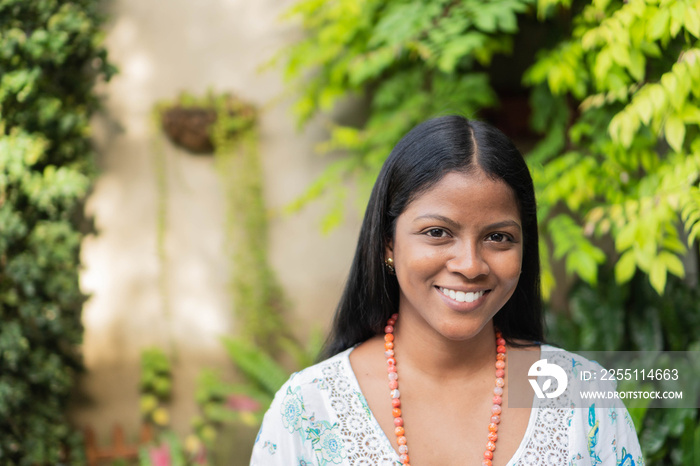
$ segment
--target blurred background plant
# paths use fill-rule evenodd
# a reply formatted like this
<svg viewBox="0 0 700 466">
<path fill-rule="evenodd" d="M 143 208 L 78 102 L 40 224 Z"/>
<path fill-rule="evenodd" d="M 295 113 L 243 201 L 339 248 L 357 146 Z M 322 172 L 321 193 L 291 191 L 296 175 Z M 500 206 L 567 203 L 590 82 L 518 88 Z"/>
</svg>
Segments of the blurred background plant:
<svg viewBox="0 0 700 466">
<path fill-rule="evenodd" d="M 83 202 L 95 173 L 90 136 L 89 118 L 99 105 L 93 87 L 98 80 L 109 80 L 115 70 L 107 60 L 106 51 L 101 44 L 101 18 L 94 0 L 79 0 L 71 2 L 1 0 L 0 5 L 0 463 L 26 465 L 84 463 L 80 438 L 68 423 L 65 410 L 76 375 L 82 368 L 80 349 L 82 338 L 81 310 L 84 300 L 78 286 L 80 241 L 91 226 L 83 218 Z"/>
<path fill-rule="evenodd" d="M 172 397 L 173 376 L 171 362 L 165 352 L 159 348 L 151 348 L 143 351 L 141 358 L 140 409 L 145 428 L 153 432 L 153 440 L 146 444 L 141 446 L 139 456 L 139 464 L 146 466 L 170 466 L 203 465 L 209 464 L 208 455 L 204 443 L 197 433 L 191 434 L 182 442 L 170 426 L 170 416 L 168 407 Z"/>
</svg>

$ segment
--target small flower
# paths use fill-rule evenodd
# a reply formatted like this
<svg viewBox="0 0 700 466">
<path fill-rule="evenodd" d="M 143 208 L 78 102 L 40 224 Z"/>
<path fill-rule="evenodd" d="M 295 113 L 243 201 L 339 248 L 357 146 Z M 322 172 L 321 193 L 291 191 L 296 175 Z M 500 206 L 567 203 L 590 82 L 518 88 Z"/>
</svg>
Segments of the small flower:
<svg viewBox="0 0 700 466">
<path fill-rule="evenodd" d="M 235 411 L 248 412 L 253 412 L 258 411 L 261 407 L 260 403 L 256 400 L 246 395 L 236 394 L 232 394 L 227 398 L 226 402 L 226 406 L 230 409 Z"/>
<path fill-rule="evenodd" d="M 164 444 L 158 447 L 153 447 L 149 449 L 149 457 L 151 462 L 153 466 L 170 466 L 171 462 L 170 452 L 169 448 L 167 444 Z"/>
</svg>

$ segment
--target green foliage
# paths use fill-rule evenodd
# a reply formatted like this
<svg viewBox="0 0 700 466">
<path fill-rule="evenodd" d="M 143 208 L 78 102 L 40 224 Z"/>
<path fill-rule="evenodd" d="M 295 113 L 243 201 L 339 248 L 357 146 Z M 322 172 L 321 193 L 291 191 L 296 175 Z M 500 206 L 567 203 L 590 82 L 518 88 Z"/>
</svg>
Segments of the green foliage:
<svg viewBox="0 0 700 466">
<path fill-rule="evenodd" d="M 156 347 L 142 352 L 141 359 L 141 373 L 140 390 L 141 394 L 140 403 L 140 410 L 143 417 L 149 422 L 160 427 L 166 427 L 169 423 L 169 415 L 165 405 L 170 398 L 172 390 L 172 373 L 170 361 L 165 353 Z"/>
<path fill-rule="evenodd" d="M 342 220 L 343 179 L 354 176 L 361 181 L 364 195 L 394 143 L 419 121 L 444 112 L 457 112 L 470 116 L 497 102 L 488 77 L 492 57 L 510 52 L 514 36 L 534 12 L 550 31 L 544 44 L 521 36 L 541 48 L 522 77 L 531 90 L 532 126 L 544 136 L 528 156 L 540 203 L 541 230 L 554 244 L 553 258 L 564 260 L 568 272 L 594 285 L 598 266 L 607 260 L 597 243 L 606 235 L 614 238 L 617 283 L 626 283 L 637 269 L 646 273 L 657 292 L 662 293 L 669 274 L 680 277 L 686 272 L 679 258 L 695 245 L 700 234 L 699 156 L 700 94 L 700 4 L 696 0 L 670 1 L 609 1 L 577 2 L 552 0 L 528 1 L 475 1 L 379 0 L 323 2 L 307 0 L 293 6 L 287 16 L 300 19 L 308 36 L 280 54 L 286 75 L 301 92 L 295 107 L 301 123 L 334 107 L 340 99 L 362 96 L 369 104 L 368 118 L 359 128 L 332 122 L 330 138 L 320 146 L 321 151 L 344 150 L 348 155 L 331 163 L 322 176 L 290 208 L 295 210 L 329 190 L 334 196 L 324 231 Z M 545 254 L 544 293 L 547 298 L 556 284 Z"/>
<path fill-rule="evenodd" d="M 275 394 L 289 377 L 289 371 L 269 353 L 269 348 L 262 347 L 242 338 L 225 338 L 224 345 L 233 363 L 243 375 L 241 383 L 225 383 L 216 372 L 209 370 L 203 371 L 198 380 L 197 402 L 200 407 L 200 416 L 193 423 L 198 436 L 210 447 L 214 446 L 219 428 L 239 421 L 248 426 L 259 426 L 265 412 L 270 405 Z M 293 359 L 294 369 L 299 370 L 312 364 L 318 355 L 323 342 L 321 333 L 316 331 L 311 336 L 308 343 L 304 345 L 293 339 L 282 337 L 280 345 Z"/>
<path fill-rule="evenodd" d="M 163 350 L 156 348 L 151 348 L 143 351 L 141 355 L 140 410 L 145 422 L 156 429 L 155 439 L 139 449 L 139 464 L 146 466 L 167 464 L 184 466 L 197 464 L 202 466 L 207 464 L 207 453 L 203 443 L 197 435 L 189 435 L 183 444 L 177 436 L 170 428 L 170 417 L 168 409 L 171 400 L 173 379 L 172 367 L 170 359 Z"/>
<path fill-rule="evenodd" d="M 96 79 L 110 77 L 114 70 L 106 61 L 106 52 L 102 45 L 97 1 L 81 0 L 72 2 L 0 0 L 0 395 L 0 463 L 6 464 L 36 465 L 66 463 L 69 453 L 71 465 L 84 462 L 78 436 L 72 432 L 64 413 L 75 375 L 82 367 L 78 347 L 82 339 L 81 310 L 84 299 L 78 287 L 79 249 L 82 233 L 80 229 L 82 204 L 94 173 L 89 137 L 88 119 L 98 104 L 92 89 Z"/>
<path fill-rule="evenodd" d="M 518 28 L 517 15 L 525 11 L 533 2 L 528 0 L 501 0 L 485 2 L 481 0 L 393 1 L 378 0 L 321 2 L 314 0 L 306 0 L 297 3 L 288 13 L 290 18 L 300 17 L 308 36 L 281 54 L 287 77 L 301 94 L 294 108 L 302 124 L 321 111 L 328 111 L 340 100 L 352 96 L 365 98 L 370 110 L 366 123 L 360 128 L 331 122 L 330 139 L 319 147 L 322 152 L 344 149 L 348 156 L 330 164 L 324 173 L 290 209 L 295 210 L 326 192 L 333 196 L 332 209 L 323 229 L 328 230 L 342 220 L 344 191 L 342 180 L 354 175 L 361 183 L 365 199 L 381 165 L 393 146 L 410 128 L 430 115 L 455 111 L 471 117 L 483 108 L 495 105 L 496 99 L 484 69 L 495 55 L 510 52 L 512 39 Z"/>
<path fill-rule="evenodd" d="M 567 269 L 590 283 L 595 283 L 597 266 L 606 260 L 602 254 L 595 253 L 595 238 L 611 235 L 616 252 L 615 281 L 620 284 L 629 281 L 637 269 L 645 272 L 657 293 L 663 293 L 669 274 L 679 277 L 686 275 L 680 257 L 696 244 L 700 234 L 698 184 L 700 177 L 700 143 L 696 137 L 700 122 L 700 4 L 696 1 L 640 1 L 632 2 L 598 1 L 583 6 L 573 20 L 571 36 L 563 37 L 555 48 L 542 52 L 524 76 L 525 82 L 535 88 L 531 101 L 537 128 L 549 132 L 541 145 L 532 152 L 537 156 L 531 164 L 543 214 L 542 230 L 551 236 L 562 257 L 566 258 Z M 567 241 L 559 231 L 559 222 L 547 221 L 552 210 L 562 205 L 571 219 L 571 236 Z M 558 2 L 541 2 L 540 14 L 547 17 L 550 6 Z M 585 258 L 584 265 L 569 266 Z"/>
</svg>

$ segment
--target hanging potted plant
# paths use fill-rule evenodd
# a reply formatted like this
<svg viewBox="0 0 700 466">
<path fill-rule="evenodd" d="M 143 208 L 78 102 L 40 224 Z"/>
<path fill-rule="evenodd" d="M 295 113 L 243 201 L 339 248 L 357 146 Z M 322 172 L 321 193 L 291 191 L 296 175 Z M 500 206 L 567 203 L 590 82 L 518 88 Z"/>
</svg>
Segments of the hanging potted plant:
<svg viewBox="0 0 700 466">
<path fill-rule="evenodd" d="M 217 138 L 214 132 L 223 131 L 220 135 L 226 140 L 233 138 L 238 134 L 251 128 L 254 124 L 257 116 L 254 107 L 229 93 L 215 95 L 210 89 L 204 97 L 198 97 L 186 92 L 181 93 L 174 102 L 162 102 L 156 105 L 154 112 L 157 124 L 173 144 L 184 149 L 193 154 L 211 155 L 215 152 Z"/>
</svg>

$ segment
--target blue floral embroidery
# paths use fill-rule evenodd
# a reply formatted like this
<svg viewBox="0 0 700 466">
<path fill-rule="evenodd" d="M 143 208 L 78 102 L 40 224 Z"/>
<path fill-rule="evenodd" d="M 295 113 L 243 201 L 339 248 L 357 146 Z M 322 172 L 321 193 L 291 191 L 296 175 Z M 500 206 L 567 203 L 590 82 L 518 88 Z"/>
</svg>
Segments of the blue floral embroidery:
<svg viewBox="0 0 700 466">
<path fill-rule="evenodd" d="M 617 418 L 617 410 L 614 408 L 610 408 L 609 411 L 609 416 L 613 424 L 614 424 Z"/>
<path fill-rule="evenodd" d="M 277 449 L 277 445 L 269 441 L 266 441 L 263 445 L 263 449 L 267 449 L 270 455 L 271 455 L 275 454 Z"/>
<path fill-rule="evenodd" d="M 323 460 L 337 464 L 341 463 L 342 459 L 346 458 L 346 452 L 345 452 L 342 438 L 332 429 L 323 432 L 319 438 Z"/>
<path fill-rule="evenodd" d="M 582 366 L 581 362 L 578 361 L 574 358 L 571 359 L 572 365 L 572 372 L 575 377 L 578 377 L 578 366 Z"/>
<path fill-rule="evenodd" d="M 347 455 L 342 438 L 338 435 L 339 425 L 336 423 L 331 425 L 328 421 L 318 421 L 306 429 L 307 434 L 306 438 L 310 440 L 314 449 L 318 463 L 321 466 L 331 463 L 340 464 Z"/>
<path fill-rule="evenodd" d="M 366 399 L 362 393 L 358 392 L 357 391 L 357 395 L 360 402 L 365 412 L 367 419 L 369 419 L 373 416 L 367 402 Z"/>
<path fill-rule="evenodd" d="M 594 466 L 602 463 L 601 459 L 596 452 L 596 447 L 598 443 L 599 423 L 596 419 L 595 412 L 595 404 L 590 406 L 589 411 L 588 421 L 590 428 L 588 435 L 588 445 L 589 455 L 592 461 L 592 466 Z"/>
<path fill-rule="evenodd" d="M 282 403 L 281 410 L 283 425 L 290 433 L 301 429 L 302 418 L 304 411 L 304 407 L 303 402 L 300 396 L 301 387 L 297 387 L 293 392 L 289 386 L 286 395 Z"/>
<path fill-rule="evenodd" d="M 622 447 L 622 457 L 621 459 L 617 461 L 617 466 L 635 466 L 635 463 L 631 454 L 627 453 L 626 448 Z"/>
<path fill-rule="evenodd" d="M 263 428 L 262 424 L 260 428 L 261 429 L 259 429 L 254 443 L 257 444 L 260 439 L 262 432 Z"/>
</svg>

